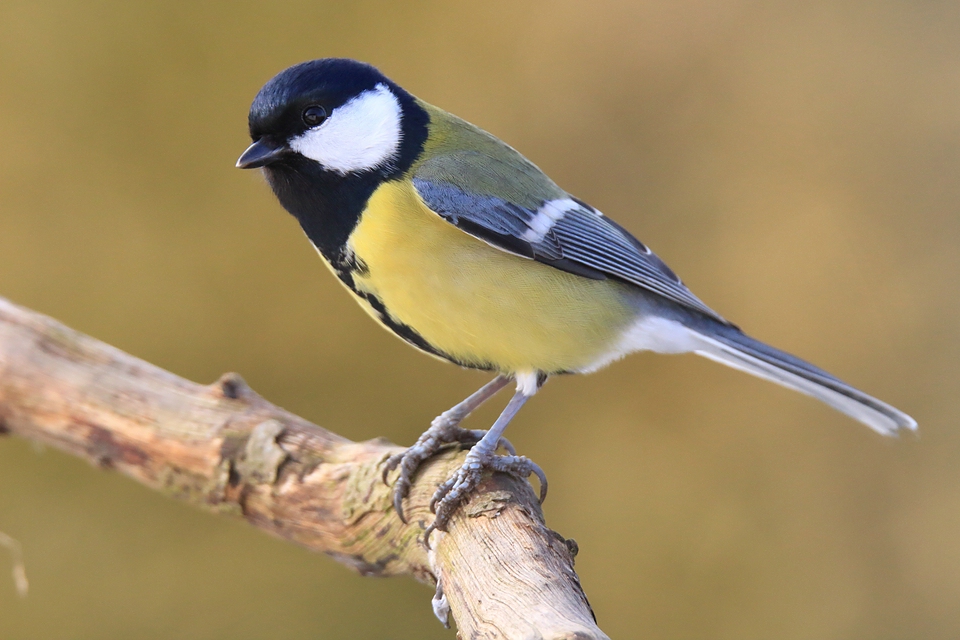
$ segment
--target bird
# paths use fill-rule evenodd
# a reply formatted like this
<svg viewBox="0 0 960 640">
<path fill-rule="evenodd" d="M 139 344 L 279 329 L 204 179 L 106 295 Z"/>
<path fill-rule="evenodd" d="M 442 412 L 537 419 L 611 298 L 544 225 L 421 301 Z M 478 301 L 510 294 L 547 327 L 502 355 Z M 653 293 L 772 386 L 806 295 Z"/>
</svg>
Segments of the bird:
<svg viewBox="0 0 960 640">
<path fill-rule="evenodd" d="M 293 215 L 330 270 L 374 320 L 420 351 L 458 366 L 491 372 L 493 379 L 468 398 L 438 416 L 412 446 L 385 461 L 383 479 L 399 468 L 393 489 L 393 506 L 405 522 L 403 505 L 418 467 L 442 448 L 457 445 L 470 448 L 461 467 L 436 489 L 430 504 L 435 519 L 426 531 L 446 530 L 454 513 L 476 488 L 486 469 L 539 480 L 541 501 L 546 497 L 547 479 L 541 467 L 519 454 L 503 435 L 508 423 L 552 375 L 592 373 L 633 352 L 694 353 L 816 398 L 885 436 L 918 428 L 915 419 L 805 361 L 751 337 L 702 302 L 652 250 L 599 210 L 563 190 L 534 164 L 499 138 L 411 94 L 371 65 L 347 58 L 324 58 L 293 65 L 270 79 L 255 96 L 247 118 L 251 143 L 236 163 L 240 169 L 261 169 L 281 205 Z M 495 423 L 486 431 L 460 427 L 466 416 L 511 383 L 516 390 Z"/>
</svg>

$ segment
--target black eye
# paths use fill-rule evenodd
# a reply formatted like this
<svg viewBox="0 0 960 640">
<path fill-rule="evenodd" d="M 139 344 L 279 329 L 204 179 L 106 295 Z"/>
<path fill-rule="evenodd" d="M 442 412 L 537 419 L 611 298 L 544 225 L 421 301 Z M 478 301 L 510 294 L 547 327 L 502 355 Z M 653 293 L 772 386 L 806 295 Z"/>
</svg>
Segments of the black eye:
<svg viewBox="0 0 960 640">
<path fill-rule="evenodd" d="M 315 127 L 322 123 L 327 117 L 326 111 L 322 106 L 316 105 L 312 105 L 303 110 L 302 116 L 302 120 L 308 127 Z"/>
</svg>

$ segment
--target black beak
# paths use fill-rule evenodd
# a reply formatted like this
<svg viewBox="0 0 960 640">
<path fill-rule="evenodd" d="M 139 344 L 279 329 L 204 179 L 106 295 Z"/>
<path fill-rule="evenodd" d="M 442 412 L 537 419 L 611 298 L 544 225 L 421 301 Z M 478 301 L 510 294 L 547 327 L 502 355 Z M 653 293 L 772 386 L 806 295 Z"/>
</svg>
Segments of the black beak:
<svg viewBox="0 0 960 640">
<path fill-rule="evenodd" d="M 240 157 L 235 166 L 242 169 L 249 169 L 262 167 L 273 163 L 289 152 L 289 148 L 284 144 L 271 141 L 265 138 L 261 138 L 249 146 Z"/>
</svg>

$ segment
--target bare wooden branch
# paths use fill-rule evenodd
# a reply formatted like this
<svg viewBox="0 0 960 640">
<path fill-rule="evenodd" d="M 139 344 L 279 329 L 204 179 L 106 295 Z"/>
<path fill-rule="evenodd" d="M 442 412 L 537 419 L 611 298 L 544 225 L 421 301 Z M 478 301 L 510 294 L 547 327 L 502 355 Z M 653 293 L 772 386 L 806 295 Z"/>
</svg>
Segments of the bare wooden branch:
<svg viewBox="0 0 960 640">
<path fill-rule="evenodd" d="M 476 495 L 453 517 L 449 533 L 434 532 L 431 551 L 422 544 L 423 525 L 432 519 L 426 505 L 437 484 L 462 462 L 464 453 L 451 451 L 432 459 L 418 476 L 406 508 L 411 525 L 402 524 L 391 505 L 389 490 L 380 479 L 384 460 L 399 448 L 381 439 L 356 443 L 322 429 L 262 399 L 235 374 L 227 374 L 211 386 L 198 385 L 0 298 L 0 430 L 47 444 L 122 473 L 160 491 L 211 510 L 242 517 L 258 527 L 313 550 L 322 551 L 366 576 L 410 575 L 432 585 L 439 578 L 461 638 L 547 639 L 603 639 L 572 566 L 577 547 L 548 528 L 530 485 L 499 473 L 485 479 Z M 446 603 L 435 601 L 435 609 L 443 614 Z"/>
</svg>

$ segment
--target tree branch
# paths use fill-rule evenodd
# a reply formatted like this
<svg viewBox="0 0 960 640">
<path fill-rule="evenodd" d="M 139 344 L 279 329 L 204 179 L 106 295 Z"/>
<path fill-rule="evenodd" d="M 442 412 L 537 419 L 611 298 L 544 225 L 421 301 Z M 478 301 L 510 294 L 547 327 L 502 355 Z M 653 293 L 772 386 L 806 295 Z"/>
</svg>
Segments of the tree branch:
<svg viewBox="0 0 960 640">
<path fill-rule="evenodd" d="M 432 521 L 427 506 L 435 487 L 463 462 L 464 452 L 447 451 L 424 466 L 413 486 L 406 511 L 411 524 L 402 524 L 391 506 L 389 489 L 380 479 L 384 460 L 400 449 L 381 439 L 356 443 L 322 429 L 264 400 L 233 373 L 208 386 L 198 385 L 0 298 L 0 433 L 10 432 L 57 448 L 133 478 L 150 487 L 209 510 L 242 517 L 261 529 L 328 555 L 368 576 L 409 575 L 429 584 L 440 580 L 461 638 L 571 639 L 588 640 L 607 638 L 596 625 L 572 565 L 577 546 L 547 528 L 530 484 L 498 473 L 485 479 L 478 492 L 453 516 L 449 533 L 435 532 L 429 552 L 422 543 L 423 523 Z M 444 603 L 435 601 L 435 608 L 444 614 Z"/>
</svg>

